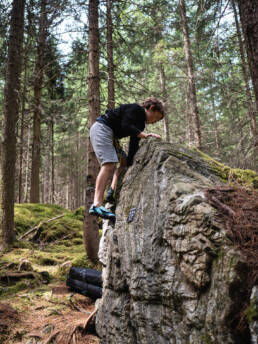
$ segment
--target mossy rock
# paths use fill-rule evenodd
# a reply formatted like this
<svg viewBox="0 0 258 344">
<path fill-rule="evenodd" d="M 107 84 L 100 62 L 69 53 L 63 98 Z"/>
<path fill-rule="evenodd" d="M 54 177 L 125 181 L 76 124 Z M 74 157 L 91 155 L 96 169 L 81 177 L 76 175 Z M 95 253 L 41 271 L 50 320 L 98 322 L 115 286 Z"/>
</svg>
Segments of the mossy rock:
<svg viewBox="0 0 258 344">
<path fill-rule="evenodd" d="M 69 216 L 65 216 L 63 217 L 58 219 L 50 223 L 43 224 L 41 233 L 39 237 L 39 241 L 46 242 L 52 242 L 57 240 L 60 239 L 68 237 L 71 239 L 72 238 L 79 238 L 83 235 L 81 234 L 82 230 L 82 222 L 74 218 L 70 218 Z"/>
<path fill-rule="evenodd" d="M 248 169 L 244 170 L 236 168 L 232 168 L 221 163 L 212 158 L 206 154 L 200 151 L 198 151 L 202 158 L 208 163 L 210 167 L 217 175 L 223 182 L 235 183 L 240 185 L 243 186 L 255 189 L 258 189 L 258 174 L 254 171 Z"/>
</svg>

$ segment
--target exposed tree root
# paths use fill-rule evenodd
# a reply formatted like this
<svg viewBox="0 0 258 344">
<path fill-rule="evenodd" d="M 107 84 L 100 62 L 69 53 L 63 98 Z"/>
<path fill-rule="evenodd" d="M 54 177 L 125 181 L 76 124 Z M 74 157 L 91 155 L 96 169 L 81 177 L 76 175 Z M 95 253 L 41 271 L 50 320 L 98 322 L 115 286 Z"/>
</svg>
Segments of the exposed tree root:
<svg viewBox="0 0 258 344">
<path fill-rule="evenodd" d="M 236 248 L 240 250 L 244 259 L 245 263 L 240 266 L 238 272 L 242 277 L 244 281 L 244 288 L 241 300 L 238 300 L 238 309 L 235 310 L 235 315 L 230 319 L 232 326 L 236 326 L 241 331 L 245 331 L 247 328 L 246 310 L 249 305 L 251 291 L 254 285 L 258 284 L 258 191 L 246 189 L 247 188 L 237 187 L 220 187 L 205 190 L 205 195 L 211 205 L 215 207 L 221 215 L 225 225 L 225 227 L 229 234 L 229 236 Z M 234 293 L 234 287 L 233 285 L 231 292 Z M 239 288 L 237 285 L 235 288 Z"/>
</svg>

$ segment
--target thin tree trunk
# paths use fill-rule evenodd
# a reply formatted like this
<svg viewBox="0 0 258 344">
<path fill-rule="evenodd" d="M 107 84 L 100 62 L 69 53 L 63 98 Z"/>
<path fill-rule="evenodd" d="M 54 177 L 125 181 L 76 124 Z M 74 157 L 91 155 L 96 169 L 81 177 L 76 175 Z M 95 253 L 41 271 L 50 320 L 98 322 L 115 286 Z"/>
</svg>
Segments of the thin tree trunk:
<svg viewBox="0 0 258 344">
<path fill-rule="evenodd" d="M 25 161 L 25 178 L 24 195 L 24 203 L 27 203 L 29 198 L 29 173 L 30 175 L 29 171 L 30 155 L 30 151 L 31 133 L 31 129 L 29 124 L 27 131 L 27 143 Z"/>
<path fill-rule="evenodd" d="M 39 39 L 38 46 L 37 59 L 35 69 L 34 101 L 34 105 L 33 132 L 32 155 L 31 181 L 30 196 L 30 203 L 39 203 L 39 191 L 40 159 L 41 131 L 41 96 L 42 92 L 43 72 L 44 56 L 46 37 L 46 28 L 47 24 L 46 11 L 46 0 L 42 0 L 41 3 L 40 20 Z"/>
<path fill-rule="evenodd" d="M 21 125 L 20 138 L 20 143 L 19 162 L 19 174 L 18 181 L 19 179 L 18 186 L 18 202 L 21 203 L 22 201 L 22 189 L 23 169 L 23 162 L 24 142 L 24 127 L 25 107 L 25 102 L 27 90 L 26 91 L 27 75 L 27 55 L 24 61 L 24 71 L 23 86 L 22 97 L 21 116 L 21 122 L 20 127 Z"/>
<path fill-rule="evenodd" d="M 55 200 L 55 165 L 54 148 L 54 119 L 52 114 L 50 126 L 51 132 L 51 197 L 50 199 L 52 204 L 54 204 Z"/>
<path fill-rule="evenodd" d="M 216 116 L 215 98 L 213 88 L 212 78 L 211 80 L 211 84 L 210 85 L 212 101 L 211 100 L 212 106 L 213 124 L 214 129 L 215 143 L 216 145 L 217 155 L 220 155 L 220 140 L 218 130 L 218 124 Z M 215 85 L 215 81 L 214 79 L 214 83 Z"/>
<path fill-rule="evenodd" d="M 169 122 L 168 119 L 167 99 L 166 82 L 165 74 L 163 66 L 163 63 L 160 63 L 159 68 L 160 66 L 160 80 L 161 88 L 162 100 L 164 104 L 165 111 L 164 120 L 164 129 L 165 133 L 166 141 L 170 142 Z"/>
<path fill-rule="evenodd" d="M 11 246 L 15 238 L 14 227 L 14 216 L 15 174 L 16 152 L 16 128 L 18 119 L 19 105 L 20 82 L 22 59 L 22 49 L 24 26 L 24 16 L 25 0 L 13 0 L 11 17 L 9 41 L 8 46 L 8 56 L 4 94 L 3 119 L 1 151 L 0 194 L 0 213 L 1 247 L 4 250 Z"/>
<path fill-rule="evenodd" d="M 240 27 L 239 25 L 237 12 L 234 0 L 231 0 L 233 9 L 236 27 L 240 51 L 242 65 L 242 69 L 245 83 L 246 93 L 247 98 L 249 106 L 249 110 L 248 113 L 250 118 L 252 135 L 253 137 L 254 146 L 256 151 L 257 154 L 258 152 L 258 146 L 257 133 L 256 122 L 254 105 L 252 100 L 251 93 L 249 85 L 249 81 L 247 68 L 244 51 L 244 47 L 241 35 Z"/>
<path fill-rule="evenodd" d="M 254 91 L 256 102 L 256 109 L 258 112 L 258 0 L 238 0 L 239 12 L 245 40 L 246 47 L 248 60 Z"/>
<path fill-rule="evenodd" d="M 194 128 L 194 132 L 195 144 L 197 148 L 201 150 L 202 148 L 200 127 L 198 110 L 196 93 L 195 82 L 193 62 L 190 45 L 190 41 L 189 36 L 187 23 L 185 3 L 184 0 L 180 0 L 179 5 L 180 3 L 180 10 L 182 22 L 182 26 L 184 37 L 184 47 L 187 65 L 188 71 L 189 86 L 190 98 L 190 102 L 192 114 Z"/>
<path fill-rule="evenodd" d="M 106 3 L 107 11 L 107 52 L 108 72 L 108 108 L 112 110 L 115 106 L 115 85 L 114 72 L 113 51 L 113 36 L 112 38 L 113 33 L 112 12 L 112 0 L 106 0 L 107 4 Z"/>
<path fill-rule="evenodd" d="M 89 103 L 88 120 L 88 129 L 93 124 L 100 111 L 99 74 L 99 40 L 98 17 L 98 12 L 99 0 L 89 0 L 89 40 L 88 85 L 88 99 Z M 93 204 L 95 184 L 98 171 L 98 163 L 90 141 L 88 145 L 87 174 L 86 198 L 84 222 L 84 239 L 87 255 L 90 260 L 97 263 L 98 257 L 97 257 L 99 242 L 98 222 L 94 216 L 89 216 L 89 209 L 92 203 Z"/>
<path fill-rule="evenodd" d="M 23 60 L 24 69 L 23 86 L 22 97 L 21 114 L 20 135 L 20 139 L 19 162 L 19 166 L 18 189 L 18 202 L 22 204 L 23 198 L 23 185 L 24 151 L 24 125 L 26 109 L 27 84 L 27 75 L 29 59 L 29 52 L 31 48 L 31 34 L 30 30 L 32 27 L 32 15 L 30 7 L 31 7 L 31 0 L 29 4 L 27 7 L 27 18 L 28 22 L 27 37 L 23 55 L 24 55 Z"/>
<path fill-rule="evenodd" d="M 186 99 L 185 117 L 186 123 L 186 141 L 188 142 L 188 146 L 191 147 L 192 147 L 192 141 L 193 143 L 192 136 L 192 119 L 190 110 L 189 105 L 189 100 L 188 102 L 189 96 L 187 96 Z"/>
</svg>

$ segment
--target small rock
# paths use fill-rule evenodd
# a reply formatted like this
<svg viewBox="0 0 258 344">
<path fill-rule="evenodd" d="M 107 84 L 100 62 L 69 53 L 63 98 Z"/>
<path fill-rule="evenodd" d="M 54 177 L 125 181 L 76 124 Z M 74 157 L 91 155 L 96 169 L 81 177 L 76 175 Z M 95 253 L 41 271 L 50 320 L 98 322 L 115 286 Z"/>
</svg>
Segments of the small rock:
<svg viewBox="0 0 258 344">
<path fill-rule="evenodd" d="M 31 262 L 29 260 L 22 258 L 21 260 L 20 258 L 18 269 L 18 271 L 33 271 L 33 268 Z"/>
</svg>

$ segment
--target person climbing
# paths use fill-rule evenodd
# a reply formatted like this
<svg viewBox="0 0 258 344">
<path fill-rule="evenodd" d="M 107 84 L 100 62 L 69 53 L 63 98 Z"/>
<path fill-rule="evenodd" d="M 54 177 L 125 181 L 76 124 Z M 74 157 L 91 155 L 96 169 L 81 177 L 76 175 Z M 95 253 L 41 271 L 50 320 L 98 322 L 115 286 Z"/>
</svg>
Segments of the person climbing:
<svg viewBox="0 0 258 344">
<path fill-rule="evenodd" d="M 158 98 L 151 97 L 144 100 L 141 105 L 135 103 L 122 105 L 120 107 L 106 111 L 104 115 L 99 116 L 94 124 L 90 127 L 90 139 L 95 153 L 101 167 L 100 171 L 97 177 L 96 182 L 94 200 L 92 205 L 89 210 L 89 214 L 115 221 L 115 214 L 105 208 L 103 205 L 104 192 L 111 177 L 113 176 L 112 184 L 107 196 L 108 200 L 113 200 L 113 195 L 115 190 L 118 177 L 124 167 L 132 165 L 134 155 L 138 149 L 140 139 L 152 136 L 161 139 L 160 135 L 152 133 L 147 134 L 143 132 L 146 124 L 152 124 L 164 118 L 164 108 L 162 103 Z M 122 138 L 130 136 L 128 156 L 119 148 L 118 139 Z M 118 155 L 120 156 L 121 163 L 119 168 L 115 169 L 116 165 L 119 161 Z"/>
</svg>

